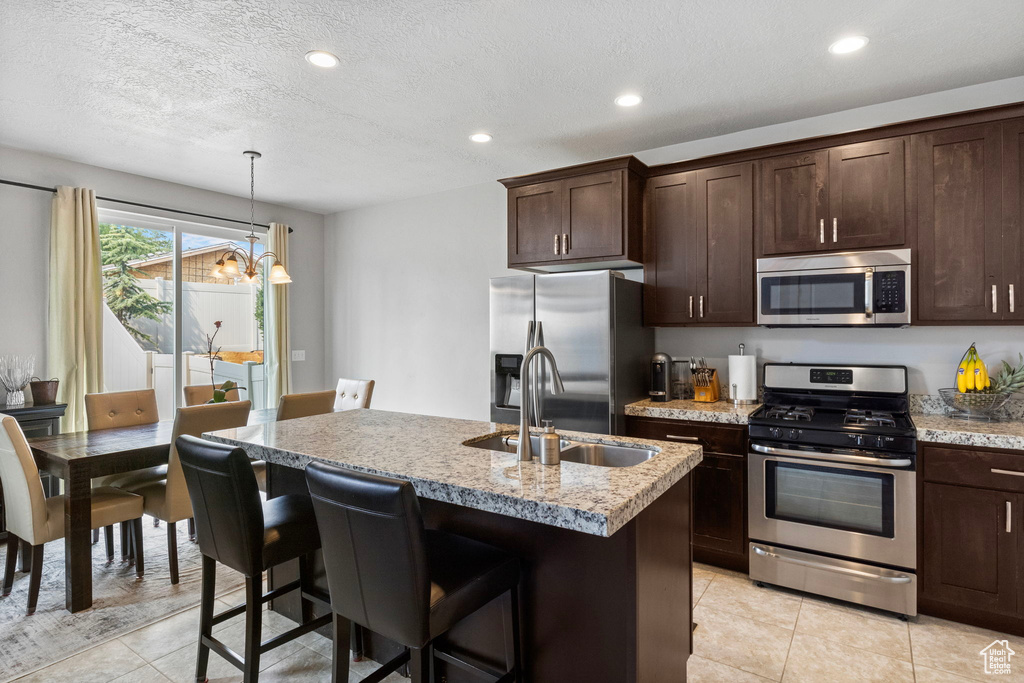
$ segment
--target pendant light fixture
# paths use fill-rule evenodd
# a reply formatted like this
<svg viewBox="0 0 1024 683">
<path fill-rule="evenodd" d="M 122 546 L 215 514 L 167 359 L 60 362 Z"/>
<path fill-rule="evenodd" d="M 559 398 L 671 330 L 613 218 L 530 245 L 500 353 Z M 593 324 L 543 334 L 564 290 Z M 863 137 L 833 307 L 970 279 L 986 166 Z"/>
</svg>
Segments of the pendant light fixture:
<svg viewBox="0 0 1024 683">
<path fill-rule="evenodd" d="M 251 209 L 250 232 L 245 238 L 250 244 L 248 254 L 242 249 L 237 248 L 224 252 L 210 271 L 209 276 L 215 278 L 239 279 L 246 284 L 257 283 L 258 265 L 265 259 L 272 259 L 273 264 L 268 277 L 269 284 L 287 284 L 293 282 L 275 253 L 266 251 L 257 258 L 254 253 L 254 245 L 259 240 L 254 231 L 254 213 L 255 209 L 254 192 L 254 161 L 262 156 L 257 151 L 246 151 L 242 154 L 250 159 L 250 205 Z M 239 259 L 241 258 L 241 269 Z"/>
</svg>

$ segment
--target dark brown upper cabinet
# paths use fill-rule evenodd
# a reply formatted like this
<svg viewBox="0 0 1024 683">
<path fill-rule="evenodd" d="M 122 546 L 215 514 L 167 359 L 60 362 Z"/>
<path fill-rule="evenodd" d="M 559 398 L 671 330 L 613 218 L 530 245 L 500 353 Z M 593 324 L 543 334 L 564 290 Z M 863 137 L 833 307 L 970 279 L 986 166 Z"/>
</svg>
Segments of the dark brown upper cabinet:
<svg viewBox="0 0 1024 683">
<path fill-rule="evenodd" d="M 1000 321 L 1009 303 L 999 294 L 1006 287 L 1003 276 L 1002 173 L 1002 126 L 999 122 L 938 130 L 913 136 L 912 145 L 917 180 L 915 190 L 918 253 L 915 265 L 916 295 L 915 321 L 928 322 L 955 321 L 959 323 Z"/>
<path fill-rule="evenodd" d="M 642 185 L 647 168 L 632 156 L 499 181 L 508 188 L 508 266 L 551 271 L 576 269 L 590 262 L 602 267 L 636 267 L 642 263 Z"/>
<path fill-rule="evenodd" d="M 827 250 L 838 250 L 903 246 L 906 242 L 905 139 L 892 138 L 767 159 L 761 162 L 760 254 L 766 256 Z"/>
<path fill-rule="evenodd" d="M 1003 226 L 1003 278 L 1002 289 L 1006 297 L 1004 320 L 1019 322 L 1024 321 L 1024 229 L 1024 118 L 1003 122 L 1002 166 L 1003 196 L 1002 208 Z"/>
<path fill-rule="evenodd" d="M 645 325 L 745 325 L 754 323 L 753 291 L 754 287 L 753 238 L 753 163 L 745 163 L 656 177 L 648 181 L 646 192 L 645 251 Z"/>
</svg>

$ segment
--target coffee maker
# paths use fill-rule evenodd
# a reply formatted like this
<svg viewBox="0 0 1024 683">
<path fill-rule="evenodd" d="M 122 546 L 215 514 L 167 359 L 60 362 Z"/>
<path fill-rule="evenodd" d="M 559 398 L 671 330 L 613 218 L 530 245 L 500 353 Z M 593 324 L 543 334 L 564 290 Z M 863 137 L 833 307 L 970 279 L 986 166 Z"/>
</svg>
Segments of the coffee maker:
<svg viewBox="0 0 1024 683">
<path fill-rule="evenodd" d="M 671 387 L 672 359 L 669 355 L 662 353 L 657 353 L 652 356 L 650 375 L 650 388 L 649 392 L 650 400 L 658 402 L 666 402 L 670 400 L 671 396 Z"/>
</svg>

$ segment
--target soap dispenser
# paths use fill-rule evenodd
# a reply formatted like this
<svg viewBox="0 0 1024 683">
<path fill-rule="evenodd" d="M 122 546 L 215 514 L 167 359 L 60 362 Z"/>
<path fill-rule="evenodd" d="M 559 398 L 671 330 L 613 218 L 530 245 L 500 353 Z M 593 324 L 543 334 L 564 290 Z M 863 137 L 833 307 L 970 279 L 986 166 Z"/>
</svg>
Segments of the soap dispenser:
<svg viewBox="0 0 1024 683">
<path fill-rule="evenodd" d="M 555 431 L 551 420 L 543 420 L 544 428 L 542 435 L 540 437 L 540 460 L 542 465 L 558 465 L 560 462 L 560 437 Z"/>
</svg>

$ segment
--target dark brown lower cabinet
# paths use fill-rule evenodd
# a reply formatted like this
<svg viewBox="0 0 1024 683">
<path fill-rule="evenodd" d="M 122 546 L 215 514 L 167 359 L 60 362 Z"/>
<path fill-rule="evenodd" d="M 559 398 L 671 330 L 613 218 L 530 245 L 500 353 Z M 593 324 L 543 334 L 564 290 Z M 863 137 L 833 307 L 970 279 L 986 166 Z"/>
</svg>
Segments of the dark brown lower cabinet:
<svg viewBox="0 0 1024 683">
<path fill-rule="evenodd" d="M 919 452 L 919 609 L 922 613 L 1024 636 L 1024 482 L 1024 453 L 931 445 L 923 445 Z"/>
<path fill-rule="evenodd" d="M 692 540 L 694 561 L 701 562 L 746 573 L 749 565 L 747 520 L 746 459 L 747 431 L 745 426 L 716 424 L 666 419 L 627 417 L 626 426 L 628 436 L 670 441 L 693 442 L 704 447 L 704 458 L 691 474 L 692 482 Z"/>
</svg>

